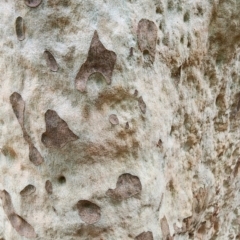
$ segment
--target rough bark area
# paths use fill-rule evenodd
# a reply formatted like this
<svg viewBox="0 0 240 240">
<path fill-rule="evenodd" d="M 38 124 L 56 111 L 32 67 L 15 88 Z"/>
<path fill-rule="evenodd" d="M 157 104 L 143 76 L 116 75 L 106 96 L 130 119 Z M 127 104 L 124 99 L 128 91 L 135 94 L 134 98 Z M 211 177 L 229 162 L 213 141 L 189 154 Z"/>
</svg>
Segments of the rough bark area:
<svg viewBox="0 0 240 240">
<path fill-rule="evenodd" d="M 41 240 L 63 239 L 100 240 L 171 240 L 213 240 L 240 239 L 240 47 L 240 0 L 87 0 L 1 0 L 0 13 L 0 131 L 0 239 L 9 240 L 33 238 Z"/>
</svg>

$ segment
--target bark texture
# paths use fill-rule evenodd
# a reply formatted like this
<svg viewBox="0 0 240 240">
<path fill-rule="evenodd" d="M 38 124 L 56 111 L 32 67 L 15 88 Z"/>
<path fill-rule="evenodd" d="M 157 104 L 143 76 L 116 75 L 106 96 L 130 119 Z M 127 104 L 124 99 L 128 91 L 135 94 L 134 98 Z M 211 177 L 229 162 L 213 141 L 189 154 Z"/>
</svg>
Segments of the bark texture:
<svg viewBox="0 0 240 240">
<path fill-rule="evenodd" d="M 54 240 L 161 240 L 213 240 L 240 239 L 240 30 L 240 0 L 234 0 L 73 0 L 2 0 L 0 6 L 0 131 L 0 239 L 9 240 L 23 239 Z"/>
</svg>

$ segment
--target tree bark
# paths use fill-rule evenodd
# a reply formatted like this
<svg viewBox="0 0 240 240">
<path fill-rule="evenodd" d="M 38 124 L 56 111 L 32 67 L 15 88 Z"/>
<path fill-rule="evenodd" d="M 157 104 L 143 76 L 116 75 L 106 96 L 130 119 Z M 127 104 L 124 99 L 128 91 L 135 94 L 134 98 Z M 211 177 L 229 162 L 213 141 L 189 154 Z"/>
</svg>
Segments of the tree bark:
<svg viewBox="0 0 240 240">
<path fill-rule="evenodd" d="M 240 38 L 240 2 L 236 0 L 122 0 L 92 0 L 86 1 L 74 0 L 30 0 L 12 1 L 1 1 L 0 32 L 1 75 L 0 80 L 0 205 L 0 239 L 10 240 L 31 238 L 48 240 L 55 239 L 112 240 L 119 239 L 151 240 L 168 239 L 240 239 L 240 173 L 239 127 L 240 121 L 239 44 Z"/>
</svg>

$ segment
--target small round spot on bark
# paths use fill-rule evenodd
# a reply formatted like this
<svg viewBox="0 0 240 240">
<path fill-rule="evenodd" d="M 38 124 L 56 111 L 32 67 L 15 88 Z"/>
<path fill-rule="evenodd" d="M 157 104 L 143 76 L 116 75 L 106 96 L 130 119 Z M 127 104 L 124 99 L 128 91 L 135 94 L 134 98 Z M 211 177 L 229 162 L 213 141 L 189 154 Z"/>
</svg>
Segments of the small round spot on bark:
<svg viewBox="0 0 240 240">
<path fill-rule="evenodd" d="M 42 2 L 42 0 L 24 0 L 25 4 L 29 7 L 30 7 L 34 8 L 39 6 Z"/>
<path fill-rule="evenodd" d="M 118 121 L 117 115 L 113 114 L 112 113 L 109 117 L 109 122 L 113 125 L 118 125 L 119 123 L 119 119 Z"/>
<path fill-rule="evenodd" d="M 163 9 L 159 6 L 157 7 L 156 8 L 156 13 L 158 14 L 162 14 L 163 13 Z"/>
<path fill-rule="evenodd" d="M 144 61 L 147 62 L 151 62 L 151 57 L 148 50 L 146 48 L 143 52 Z"/>
<path fill-rule="evenodd" d="M 15 151 L 12 147 L 5 145 L 4 145 L 1 150 L 1 152 L 2 152 L 4 156 L 9 157 L 11 159 L 15 159 L 17 155 Z"/>
<path fill-rule="evenodd" d="M 58 182 L 61 184 L 65 184 L 66 182 L 66 178 L 64 176 L 60 176 L 58 179 Z"/>
<path fill-rule="evenodd" d="M 36 190 L 35 186 L 34 186 L 30 184 L 26 186 L 20 193 L 21 196 L 26 196 L 30 195 L 36 191 Z"/>
<path fill-rule="evenodd" d="M 21 41 L 25 39 L 25 34 L 24 23 L 23 18 L 19 16 L 19 18 L 18 16 L 15 23 L 16 33 L 17 37 L 19 41 Z"/>
<path fill-rule="evenodd" d="M 101 212 L 100 207 L 93 203 L 89 201 L 85 200 L 80 200 L 77 204 L 78 211 L 81 218 L 85 223 L 89 224 L 93 224 L 99 221 L 101 217 Z"/>
<path fill-rule="evenodd" d="M 45 188 L 48 194 L 52 194 L 53 190 L 52 184 L 50 180 L 47 180 L 45 183 Z"/>
</svg>

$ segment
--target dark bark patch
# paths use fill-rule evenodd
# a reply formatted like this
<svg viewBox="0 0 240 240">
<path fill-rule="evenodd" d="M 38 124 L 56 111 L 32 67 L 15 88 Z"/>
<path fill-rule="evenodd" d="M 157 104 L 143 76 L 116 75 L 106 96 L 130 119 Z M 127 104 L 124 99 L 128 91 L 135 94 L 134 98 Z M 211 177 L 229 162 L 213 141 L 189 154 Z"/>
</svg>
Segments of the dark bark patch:
<svg viewBox="0 0 240 240">
<path fill-rule="evenodd" d="M 85 223 L 89 224 L 93 224 L 99 221 L 101 217 L 101 212 L 100 207 L 93 203 L 89 201 L 85 200 L 80 200 L 77 204 L 78 211 L 81 218 Z"/>
<path fill-rule="evenodd" d="M 75 81 L 76 87 L 79 91 L 84 92 L 86 88 L 86 84 L 88 79 L 90 75 L 97 72 L 102 74 L 105 77 L 107 84 L 111 84 L 111 80 L 113 71 L 116 61 L 116 56 L 115 52 L 106 49 L 99 39 L 99 37 L 97 31 L 95 31 L 93 36 L 88 54 L 87 60 L 85 62 L 81 67 L 76 77 Z"/>
<path fill-rule="evenodd" d="M 136 237 L 135 236 L 135 240 L 153 240 L 153 236 L 152 232 L 148 231 L 149 232 L 144 232 L 140 234 Z"/>
<path fill-rule="evenodd" d="M 3 209 L 9 220 L 12 226 L 18 233 L 18 234 L 27 238 L 36 238 L 36 234 L 34 229 L 28 222 L 18 215 L 15 212 L 11 199 L 10 194 L 5 190 L 4 189 L 1 193 L 1 194 Z"/>
<path fill-rule="evenodd" d="M 54 57 L 50 52 L 46 50 L 44 53 L 44 54 L 46 61 L 47 65 L 51 71 L 55 72 L 58 71 L 58 65 Z"/>
<path fill-rule="evenodd" d="M 48 194 L 52 194 L 53 193 L 53 189 L 52 184 L 50 180 L 47 180 L 45 183 L 45 188 Z"/>
<path fill-rule="evenodd" d="M 162 232 L 163 240 L 166 240 L 170 239 L 171 235 L 170 236 L 170 231 L 168 222 L 165 216 L 161 219 L 160 223 Z"/>
<path fill-rule="evenodd" d="M 123 200 L 134 196 L 140 193 L 141 193 L 142 187 L 141 183 L 138 177 L 136 176 L 134 176 L 128 173 L 126 173 L 119 176 L 115 189 L 109 189 L 106 194 L 112 198 L 118 200 Z"/>
<path fill-rule="evenodd" d="M 4 145 L 1 150 L 4 156 L 11 158 L 11 159 L 15 159 L 17 155 L 15 151 L 12 147 L 5 145 Z"/>
<path fill-rule="evenodd" d="M 113 125 L 118 125 L 119 123 L 119 121 L 117 115 L 113 114 L 112 113 L 109 117 L 109 122 Z"/>
<path fill-rule="evenodd" d="M 32 163 L 37 166 L 43 163 L 44 161 L 44 160 L 37 148 L 31 143 L 29 143 L 29 158 Z"/>
<path fill-rule="evenodd" d="M 66 178 L 64 176 L 60 176 L 58 179 L 58 183 L 61 184 L 61 185 L 66 183 Z"/>
<path fill-rule="evenodd" d="M 138 24 L 137 36 L 138 38 L 138 44 L 141 51 L 142 53 L 143 51 L 144 55 L 145 60 L 149 61 L 154 62 L 156 49 L 157 37 L 157 27 L 154 22 L 147 19 L 141 19 Z"/>
<path fill-rule="evenodd" d="M 28 143 L 29 147 L 29 160 L 36 166 L 41 164 L 45 161 L 44 160 L 40 153 L 37 149 L 33 144 L 31 139 L 26 130 L 24 126 L 24 117 L 25 103 L 20 94 L 16 92 L 14 92 L 10 97 L 10 102 L 15 115 L 21 127 L 23 132 L 23 136 L 26 142 Z"/>
<path fill-rule="evenodd" d="M 27 196 L 32 194 L 36 191 L 36 187 L 30 184 L 28 185 L 22 190 L 21 189 L 20 195 L 23 196 Z"/>
<path fill-rule="evenodd" d="M 15 23 L 16 33 L 17 37 L 19 41 L 21 41 L 25 39 L 25 34 L 24 23 L 23 18 L 19 16 L 19 18 L 18 16 Z"/>
<path fill-rule="evenodd" d="M 139 96 L 138 101 L 138 103 L 141 111 L 144 115 L 146 112 L 146 104 L 141 96 L 140 98 Z"/>
<path fill-rule="evenodd" d="M 12 106 L 12 108 L 16 117 L 17 118 L 19 123 L 22 128 L 24 128 L 24 113 L 25 105 L 24 101 L 19 93 L 15 92 L 10 96 L 10 102 Z"/>
<path fill-rule="evenodd" d="M 48 110 L 45 114 L 46 130 L 47 131 L 42 134 L 42 141 L 45 146 L 49 148 L 53 147 L 54 148 L 61 148 L 68 143 L 68 142 L 77 140 L 78 138 L 68 127 L 67 123 L 59 117 L 56 111 L 52 110 Z"/>
<path fill-rule="evenodd" d="M 34 8 L 39 6 L 41 4 L 42 0 L 24 0 L 25 4 L 29 7 L 30 7 Z"/>
</svg>

